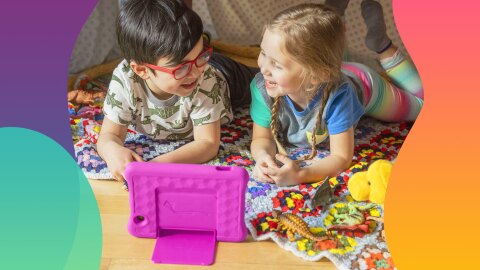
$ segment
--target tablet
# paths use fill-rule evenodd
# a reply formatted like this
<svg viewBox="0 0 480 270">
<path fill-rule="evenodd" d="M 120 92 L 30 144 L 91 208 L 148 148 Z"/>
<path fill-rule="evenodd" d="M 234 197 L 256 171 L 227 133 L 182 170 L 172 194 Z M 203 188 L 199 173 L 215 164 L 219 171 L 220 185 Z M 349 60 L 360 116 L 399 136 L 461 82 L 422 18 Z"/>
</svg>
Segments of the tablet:
<svg viewBox="0 0 480 270">
<path fill-rule="evenodd" d="M 155 263 L 189 264 L 208 265 L 213 263 L 215 251 L 216 241 L 239 242 L 245 239 L 247 232 L 244 219 L 245 207 L 245 194 L 249 177 L 247 171 L 240 167 L 213 166 L 193 164 L 171 164 L 147 162 L 132 162 L 126 167 L 125 174 L 129 189 L 130 215 L 127 228 L 130 234 L 137 237 L 157 239 L 152 258 Z"/>
</svg>

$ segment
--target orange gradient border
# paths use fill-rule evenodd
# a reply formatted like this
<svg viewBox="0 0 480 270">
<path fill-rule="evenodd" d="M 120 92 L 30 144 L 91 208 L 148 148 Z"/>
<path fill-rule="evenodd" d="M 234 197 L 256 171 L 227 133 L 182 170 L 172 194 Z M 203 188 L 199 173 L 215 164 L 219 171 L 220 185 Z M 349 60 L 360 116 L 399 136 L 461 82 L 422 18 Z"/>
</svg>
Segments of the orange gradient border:
<svg viewBox="0 0 480 270">
<path fill-rule="evenodd" d="M 385 204 L 385 224 L 387 241 L 394 260 L 398 269 L 475 269 L 479 241 L 480 175 L 476 170 L 480 165 L 478 157 L 480 153 L 480 85 L 480 71 L 475 65 L 479 63 L 480 37 L 480 1 L 431 1 L 393 0 L 394 16 L 400 35 L 420 74 L 425 90 L 425 105 L 401 150 L 391 176 Z"/>
</svg>

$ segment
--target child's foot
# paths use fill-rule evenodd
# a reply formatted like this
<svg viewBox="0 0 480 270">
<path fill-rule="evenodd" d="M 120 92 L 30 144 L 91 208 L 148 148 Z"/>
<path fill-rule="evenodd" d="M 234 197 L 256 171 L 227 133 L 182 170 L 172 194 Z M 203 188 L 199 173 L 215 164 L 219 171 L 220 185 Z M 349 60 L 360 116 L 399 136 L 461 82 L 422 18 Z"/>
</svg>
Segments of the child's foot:
<svg viewBox="0 0 480 270">
<path fill-rule="evenodd" d="M 339 15 L 343 16 L 346 8 L 347 8 L 349 1 L 350 0 L 326 0 L 325 3 L 325 4 L 335 10 Z"/>
<path fill-rule="evenodd" d="M 387 50 L 392 44 L 391 40 L 386 33 L 386 27 L 383 12 L 382 6 L 378 2 L 371 0 L 364 0 L 361 4 L 361 13 L 367 27 L 367 33 L 365 41 L 366 46 L 370 49 L 378 53 L 381 53 Z"/>
</svg>

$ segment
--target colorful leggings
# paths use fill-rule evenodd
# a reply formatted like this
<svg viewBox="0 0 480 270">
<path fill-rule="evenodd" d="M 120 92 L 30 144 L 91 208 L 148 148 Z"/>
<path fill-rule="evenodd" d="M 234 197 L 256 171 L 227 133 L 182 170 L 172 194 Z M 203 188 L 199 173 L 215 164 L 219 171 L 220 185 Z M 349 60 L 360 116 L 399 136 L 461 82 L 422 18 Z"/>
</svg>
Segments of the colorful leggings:
<svg viewBox="0 0 480 270">
<path fill-rule="evenodd" d="M 414 121 L 417 117 L 423 105 L 423 88 L 417 71 L 411 62 L 405 58 L 398 49 L 397 52 L 391 57 L 381 60 L 380 63 L 387 73 L 388 78 L 382 76 L 372 69 L 359 63 L 345 62 L 341 67 L 356 75 L 363 83 L 365 114 L 381 120 L 391 122 L 410 121 Z"/>
</svg>

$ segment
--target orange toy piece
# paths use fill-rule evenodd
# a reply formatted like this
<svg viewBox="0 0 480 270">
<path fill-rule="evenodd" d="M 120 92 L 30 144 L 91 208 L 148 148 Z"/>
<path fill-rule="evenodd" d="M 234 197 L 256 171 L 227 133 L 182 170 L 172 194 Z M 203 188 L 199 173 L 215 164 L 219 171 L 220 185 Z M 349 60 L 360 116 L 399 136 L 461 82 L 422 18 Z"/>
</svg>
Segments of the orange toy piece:
<svg viewBox="0 0 480 270">
<path fill-rule="evenodd" d="M 94 104 L 95 101 L 101 101 L 105 100 L 106 92 L 95 90 L 73 90 L 68 92 L 68 101 L 76 105 L 90 105 Z"/>
<path fill-rule="evenodd" d="M 330 248 L 340 247 L 341 243 L 333 236 L 328 233 L 327 232 L 327 236 L 323 236 L 319 237 L 310 232 L 308 225 L 303 219 L 298 216 L 294 214 L 288 213 L 283 213 L 277 210 L 272 211 L 272 216 L 278 220 L 279 230 L 286 230 L 287 236 L 289 241 L 291 242 L 295 241 L 295 233 L 297 233 L 304 238 L 311 240 L 316 241 L 316 247 L 322 250 Z"/>
</svg>

